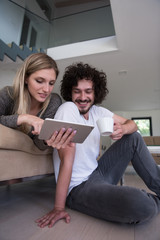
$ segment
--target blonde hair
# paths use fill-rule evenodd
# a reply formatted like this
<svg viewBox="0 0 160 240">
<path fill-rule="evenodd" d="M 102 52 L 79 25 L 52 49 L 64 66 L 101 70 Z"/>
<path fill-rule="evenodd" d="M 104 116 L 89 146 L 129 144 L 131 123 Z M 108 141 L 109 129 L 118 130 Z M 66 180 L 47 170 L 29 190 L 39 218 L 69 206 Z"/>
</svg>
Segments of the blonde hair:
<svg viewBox="0 0 160 240">
<path fill-rule="evenodd" d="M 26 78 L 27 78 L 32 74 L 37 71 L 44 69 L 49 69 L 53 68 L 56 74 L 56 78 L 58 77 L 59 71 L 56 62 L 50 57 L 47 54 L 43 53 L 35 53 L 28 56 L 19 70 L 18 70 L 13 83 L 13 98 L 15 102 L 14 111 L 13 113 L 18 115 L 23 114 L 28 114 L 30 109 L 31 99 L 30 94 L 28 90 L 27 84 L 25 82 Z M 48 105 L 50 100 L 50 95 L 43 104 L 42 107 L 42 111 L 40 117 L 46 109 Z M 30 129 L 30 127 L 25 124 L 21 126 L 21 130 L 26 133 L 28 133 Z"/>
</svg>

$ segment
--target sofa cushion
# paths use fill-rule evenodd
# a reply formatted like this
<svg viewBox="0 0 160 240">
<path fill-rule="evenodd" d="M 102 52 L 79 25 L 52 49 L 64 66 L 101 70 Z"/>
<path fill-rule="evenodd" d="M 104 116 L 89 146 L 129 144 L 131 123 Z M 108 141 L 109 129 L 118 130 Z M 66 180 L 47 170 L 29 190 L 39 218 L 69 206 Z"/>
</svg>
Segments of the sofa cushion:
<svg viewBox="0 0 160 240">
<path fill-rule="evenodd" d="M 153 137 L 154 141 L 154 145 L 156 146 L 160 146 L 160 136 L 155 136 Z"/>
<path fill-rule="evenodd" d="M 143 137 L 144 140 L 147 146 L 153 146 L 154 144 L 153 137 L 151 136 L 150 136 Z"/>
<path fill-rule="evenodd" d="M 49 148 L 43 151 L 37 148 L 30 137 L 26 134 L 17 130 L 10 128 L 7 127 L 1 124 L 0 125 L 0 149 L 2 149 L 17 150 L 34 154 L 42 155 L 43 154 L 51 154 L 53 150 L 54 149 Z"/>
<path fill-rule="evenodd" d="M 160 136 L 147 136 L 142 138 L 144 139 L 144 140 L 147 146 L 160 146 Z"/>
</svg>

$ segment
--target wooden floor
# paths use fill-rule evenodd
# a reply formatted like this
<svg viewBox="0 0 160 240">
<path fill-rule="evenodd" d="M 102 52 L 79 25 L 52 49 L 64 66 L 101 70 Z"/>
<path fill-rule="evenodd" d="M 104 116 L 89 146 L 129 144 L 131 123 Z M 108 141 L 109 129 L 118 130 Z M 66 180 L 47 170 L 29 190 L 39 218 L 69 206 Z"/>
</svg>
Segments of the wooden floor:
<svg viewBox="0 0 160 240">
<path fill-rule="evenodd" d="M 4 186 L 0 186 L 0 240 L 125 240 L 160 240 L 160 214 L 149 222 L 140 225 L 116 224 L 96 219 L 72 210 L 68 210 L 71 216 L 71 221 L 68 225 L 62 220 L 57 223 L 53 228 L 49 229 L 48 227 L 41 229 L 36 225 L 34 221 L 50 210 L 52 209 L 55 190 L 55 186 L 54 177 L 46 177 L 46 178 L 18 183 L 10 186 L 10 188 Z M 125 186 L 126 185 L 134 186 L 148 190 L 136 174 L 125 174 L 124 181 Z"/>
</svg>

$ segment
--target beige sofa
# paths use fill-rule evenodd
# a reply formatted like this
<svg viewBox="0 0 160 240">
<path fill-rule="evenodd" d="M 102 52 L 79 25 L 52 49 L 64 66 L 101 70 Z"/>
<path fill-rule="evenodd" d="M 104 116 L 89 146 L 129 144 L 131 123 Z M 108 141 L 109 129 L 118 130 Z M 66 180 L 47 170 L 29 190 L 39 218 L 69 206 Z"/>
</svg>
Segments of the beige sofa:
<svg viewBox="0 0 160 240">
<path fill-rule="evenodd" d="M 0 181 L 10 180 L 13 179 L 30 177 L 53 173 L 52 153 L 52 149 L 48 149 L 44 151 L 39 150 L 34 144 L 31 138 L 25 134 L 17 130 L 12 129 L 4 126 L 0 124 Z"/>
</svg>

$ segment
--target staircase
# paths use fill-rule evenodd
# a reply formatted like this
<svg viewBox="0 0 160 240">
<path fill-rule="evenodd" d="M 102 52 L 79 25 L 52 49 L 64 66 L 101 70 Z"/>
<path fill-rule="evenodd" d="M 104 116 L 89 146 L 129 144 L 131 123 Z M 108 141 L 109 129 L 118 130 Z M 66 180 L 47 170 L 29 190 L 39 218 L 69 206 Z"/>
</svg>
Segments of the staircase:
<svg viewBox="0 0 160 240">
<path fill-rule="evenodd" d="M 5 55 L 11 59 L 12 61 L 16 62 L 16 58 L 18 57 L 22 60 L 24 61 L 27 57 L 33 53 L 41 52 L 45 52 L 44 50 L 40 48 L 41 49 L 36 49 L 35 47 L 29 48 L 25 45 L 19 46 L 13 42 L 9 45 L 4 42 L 0 39 L 0 61 L 3 61 Z"/>
</svg>

